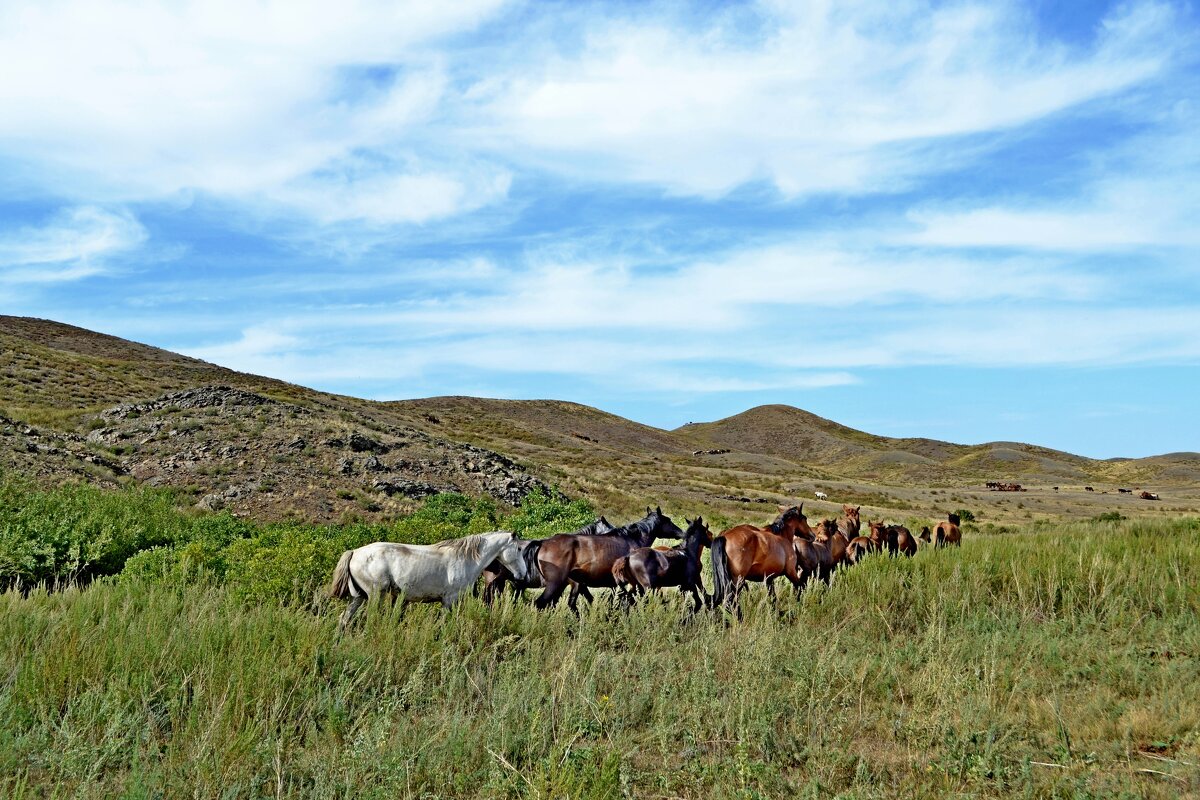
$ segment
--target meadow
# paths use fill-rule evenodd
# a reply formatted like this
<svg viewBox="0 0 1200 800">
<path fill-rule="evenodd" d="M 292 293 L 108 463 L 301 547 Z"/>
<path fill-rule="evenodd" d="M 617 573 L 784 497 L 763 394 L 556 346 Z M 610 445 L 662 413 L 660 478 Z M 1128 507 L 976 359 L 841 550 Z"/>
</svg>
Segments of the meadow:
<svg viewBox="0 0 1200 800">
<path fill-rule="evenodd" d="M 10 480 L 0 483 L 0 778 L 0 796 L 105 798 L 678 797 L 1177 797 L 1200 793 L 1200 519 L 1099 521 L 1038 525 L 1020 530 L 966 527 L 962 549 L 921 551 L 913 560 L 873 557 L 796 599 L 786 592 L 773 608 L 760 590 L 746 593 L 743 623 L 710 613 L 689 619 L 674 593 L 624 611 L 600 601 L 575 619 L 565 608 L 539 614 L 525 601 L 506 598 L 491 609 L 472 597 L 448 613 L 435 606 L 370 607 L 350 634 L 334 638 L 340 603 L 325 599 L 321 590 L 341 549 L 377 539 L 429 541 L 503 526 L 534 537 L 588 522 L 596 511 L 586 503 L 539 496 L 512 514 L 485 500 L 439 495 L 414 514 L 387 525 L 258 524 L 226 515 L 180 511 L 169 492 L 65 487 L 48 491 Z"/>
</svg>

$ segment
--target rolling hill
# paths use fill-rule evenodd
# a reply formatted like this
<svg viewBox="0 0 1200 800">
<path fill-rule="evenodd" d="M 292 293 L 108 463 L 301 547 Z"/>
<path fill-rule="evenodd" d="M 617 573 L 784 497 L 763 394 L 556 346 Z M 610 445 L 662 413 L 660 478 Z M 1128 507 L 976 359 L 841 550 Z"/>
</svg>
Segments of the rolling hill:
<svg viewBox="0 0 1200 800">
<path fill-rule="evenodd" d="M 978 509 L 985 520 L 1018 521 L 1047 516 L 1089 516 L 1118 506 L 1124 513 L 1172 513 L 1200 506 L 1200 455 L 1189 453 L 1099 461 L 1032 445 L 1009 442 L 963 445 L 918 438 L 890 438 L 859 431 L 790 406 L 764 405 L 724 419 L 665 431 L 579 404 L 550 400 L 521 401 L 460 397 L 377 402 L 326 393 L 268 378 L 239 372 L 153 347 L 55 322 L 19 317 L 0 317 L 0 467 L 51 482 L 68 478 L 113 485 L 136 482 L 179 487 L 200 506 L 268 517 L 292 516 L 331 521 L 354 517 L 379 518 L 405 510 L 433 491 L 453 490 L 490 495 L 514 504 L 529 490 L 550 485 L 587 496 L 606 512 L 626 513 L 653 502 L 730 519 L 769 515 L 770 506 L 825 491 L 832 502 L 809 504 L 818 513 L 834 513 L 841 501 L 865 505 L 871 514 L 907 517 L 938 514 L 948 505 Z M 1168 489 L 1161 504 L 1140 503 L 1114 489 L 1127 483 Z M 1011 497 L 981 491 L 984 480 L 1016 481 L 1033 489 Z"/>
</svg>

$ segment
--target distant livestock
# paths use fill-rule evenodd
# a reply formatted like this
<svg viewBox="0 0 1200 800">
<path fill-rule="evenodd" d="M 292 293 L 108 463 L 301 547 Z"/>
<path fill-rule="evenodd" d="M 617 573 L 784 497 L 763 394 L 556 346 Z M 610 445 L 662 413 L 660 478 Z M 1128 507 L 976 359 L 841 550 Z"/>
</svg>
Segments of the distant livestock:
<svg viewBox="0 0 1200 800">
<path fill-rule="evenodd" d="M 816 499 L 821 500 L 827 500 L 828 498 L 827 494 L 821 491 L 815 491 L 815 495 Z"/>
<path fill-rule="evenodd" d="M 1157 493 L 1152 493 L 1148 491 L 1142 491 L 1139 495 L 1140 498 L 1146 500 L 1154 500 L 1156 501 L 1160 499 Z"/>
<path fill-rule="evenodd" d="M 1091 486 L 1085 486 L 1084 489 L 1088 492 L 1093 492 L 1095 491 L 1093 487 Z"/>
<path fill-rule="evenodd" d="M 1124 494 L 1132 494 L 1133 489 L 1127 488 L 1118 488 L 1118 492 Z"/>
<path fill-rule="evenodd" d="M 986 488 L 992 491 L 1019 492 L 1027 490 L 1018 483 L 990 481 L 985 484 Z"/>
</svg>

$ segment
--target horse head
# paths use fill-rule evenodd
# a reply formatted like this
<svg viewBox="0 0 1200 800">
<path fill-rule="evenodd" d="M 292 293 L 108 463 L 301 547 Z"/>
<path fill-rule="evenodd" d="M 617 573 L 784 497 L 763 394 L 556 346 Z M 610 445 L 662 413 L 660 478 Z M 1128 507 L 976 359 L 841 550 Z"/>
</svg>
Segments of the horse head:
<svg viewBox="0 0 1200 800">
<path fill-rule="evenodd" d="M 648 523 L 655 538 L 684 539 L 684 531 L 662 512 L 661 507 L 656 507 L 652 512 L 647 506 L 647 515 L 644 521 Z"/>
</svg>

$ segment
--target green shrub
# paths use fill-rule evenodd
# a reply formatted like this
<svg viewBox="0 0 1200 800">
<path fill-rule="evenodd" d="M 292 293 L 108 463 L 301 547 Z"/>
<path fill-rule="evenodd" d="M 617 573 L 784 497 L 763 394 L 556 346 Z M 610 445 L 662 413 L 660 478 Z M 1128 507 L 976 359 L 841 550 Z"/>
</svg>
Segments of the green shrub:
<svg viewBox="0 0 1200 800">
<path fill-rule="evenodd" d="M 974 522 L 976 518 L 975 514 L 969 510 L 965 509 L 959 509 L 954 512 L 959 517 L 962 522 Z M 1018 505 L 1019 509 L 1024 505 Z"/>
</svg>

